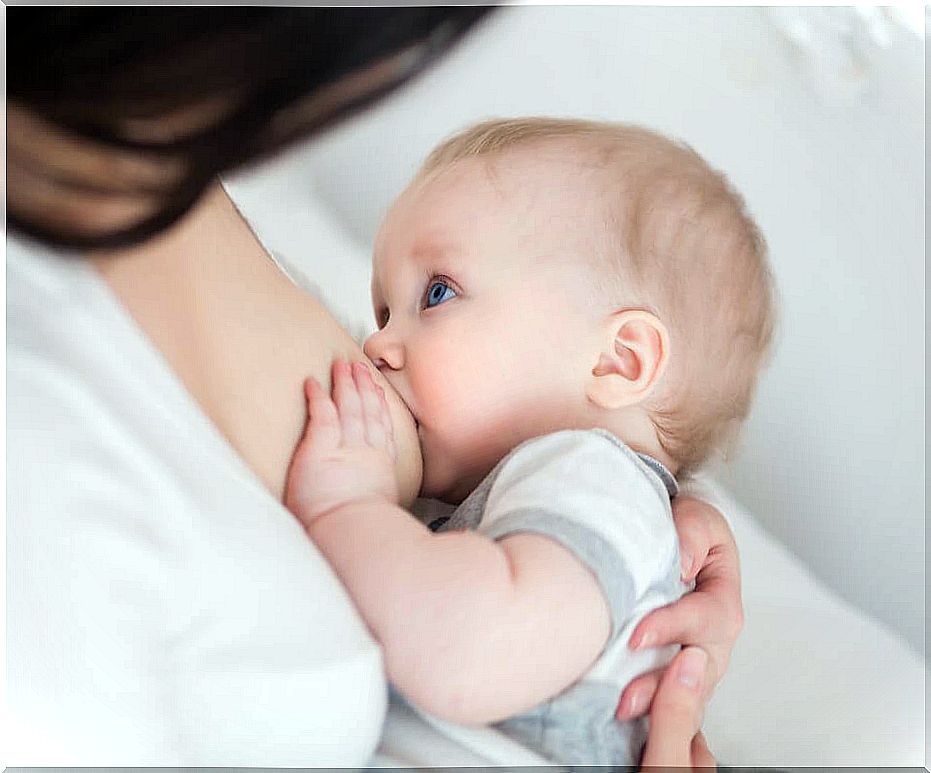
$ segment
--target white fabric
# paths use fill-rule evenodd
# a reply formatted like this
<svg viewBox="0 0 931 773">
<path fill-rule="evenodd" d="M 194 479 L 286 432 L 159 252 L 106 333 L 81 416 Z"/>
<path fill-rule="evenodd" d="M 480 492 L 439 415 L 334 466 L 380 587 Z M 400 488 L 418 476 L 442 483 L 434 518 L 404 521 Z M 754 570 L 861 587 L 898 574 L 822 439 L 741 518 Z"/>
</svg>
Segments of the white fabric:
<svg viewBox="0 0 931 773">
<path fill-rule="evenodd" d="M 612 614 L 612 629 L 617 631 L 603 653 L 580 679 L 617 684 L 619 693 L 633 679 L 670 661 L 676 650 L 668 648 L 632 652 L 627 645 L 634 628 L 648 612 L 677 600 L 686 589 L 679 580 L 680 568 L 678 545 L 668 493 L 662 481 L 633 451 L 606 431 L 566 430 L 529 440 L 508 456 L 494 475 L 478 530 L 497 539 L 514 531 L 532 530 L 548 535 L 578 555 L 597 577 Z"/>
<path fill-rule="evenodd" d="M 491 766 L 518 767 L 546 765 L 553 766 L 551 762 L 505 735 L 491 728 L 459 725 L 428 715 L 401 701 L 392 701 L 378 752 L 370 764 L 374 766 L 484 767 Z"/>
<path fill-rule="evenodd" d="M 489 493 L 480 528 L 484 532 L 517 511 L 527 510 L 558 513 L 562 517 L 600 536 L 623 561 L 636 598 L 641 599 L 658 579 L 665 576 L 671 563 L 678 565 L 678 548 L 668 494 L 658 477 L 627 447 L 597 431 L 565 430 L 536 438 L 524 444 L 511 455 L 498 471 Z"/>
<path fill-rule="evenodd" d="M 285 508 L 266 491 L 205 416 L 103 283 L 85 264 L 8 241 L 8 463 L 7 474 L 8 603 L 7 699 L 25 738 L 47 737 L 51 744 L 7 751 L 6 764 L 356 766 L 366 762 L 377 744 L 387 702 L 380 653 L 330 568 Z"/>
</svg>

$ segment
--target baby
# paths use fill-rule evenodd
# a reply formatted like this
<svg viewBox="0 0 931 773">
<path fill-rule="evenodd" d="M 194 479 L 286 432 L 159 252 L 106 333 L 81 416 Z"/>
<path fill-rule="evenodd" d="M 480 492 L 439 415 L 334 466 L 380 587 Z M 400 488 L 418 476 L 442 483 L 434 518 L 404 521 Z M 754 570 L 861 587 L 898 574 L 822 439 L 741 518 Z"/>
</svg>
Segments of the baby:
<svg viewBox="0 0 931 773">
<path fill-rule="evenodd" d="M 389 680 L 418 709 L 455 723 L 490 723 L 561 764 L 637 764 L 645 736 L 643 720 L 620 724 L 614 718 L 619 690 L 637 676 L 665 664 L 675 653 L 670 648 L 629 650 L 628 640 L 640 618 L 684 593 L 670 501 L 681 477 L 725 445 L 747 410 L 773 333 L 773 294 L 763 239 L 730 185 L 689 148 L 634 126 L 570 120 L 526 119 L 487 122 L 468 129 L 437 147 L 387 214 L 375 243 L 372 291 L 378 329 L 365 343 L 365 351 L 417 419 L 424 464 L 421 495 L 459 505 L 435 533 L 398 507 L 391 423 L 383 394 L 365 364 L 334 363 L 332 395 L 310 378 L 306 385 L 310 420 L 290 471 L 287 503 L 333 566 L 383 648 Z"/>
</svg>

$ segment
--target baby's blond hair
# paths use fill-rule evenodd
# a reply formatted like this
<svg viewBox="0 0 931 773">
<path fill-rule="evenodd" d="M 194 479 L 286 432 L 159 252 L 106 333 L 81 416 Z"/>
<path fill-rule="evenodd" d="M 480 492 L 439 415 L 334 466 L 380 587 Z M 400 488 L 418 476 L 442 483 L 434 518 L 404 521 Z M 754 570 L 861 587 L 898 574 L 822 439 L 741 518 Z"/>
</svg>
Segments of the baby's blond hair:
<svg viewBox="0 0 931 773">
<path fill-rule="evenodd" d="M 713 169 L 691 148 L 636 125 L 580 120 L 531 117 L 485 121 L 455 134 L 432 151 L 416 176 L 419 180 L 465 158 L 488 156 L 540 142 L 563 141 L 567 158 L 578 158 L 581 169 L 595 169 L 601 183 L 596 192 L 604 200 L 604 234 L 596 234 L 592 291 L 610 308 L 633 306 L 653 311 L 669 329 L 672 353 L 664 376 L 646 406 L 663 447 L 685 473 L 696 468 L 715 451 L 724 451 L 749 411 L 759 372 L 768 355 L 775 327 L 775 294 L 764 238 L 747 211 L 743 200 L 721 173 Z"/>
</svg>

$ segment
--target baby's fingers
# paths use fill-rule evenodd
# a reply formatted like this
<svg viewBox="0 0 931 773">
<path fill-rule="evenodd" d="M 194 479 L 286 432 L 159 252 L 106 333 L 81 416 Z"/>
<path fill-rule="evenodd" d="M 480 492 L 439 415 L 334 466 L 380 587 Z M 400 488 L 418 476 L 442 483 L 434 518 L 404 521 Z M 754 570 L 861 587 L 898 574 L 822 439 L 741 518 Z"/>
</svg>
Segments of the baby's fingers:
<svg viewBox="0 0 931 773">
<path fill-rule="evenodd" d="M 308 419 L 302 443 L 303 447 L 312 455 L 318 452 L 326 451 L 339 446 L 341 434 L 339 419 L 336 408 L 328 394 L 314 377 L 308 377 L 304 384 L 308 407 Z"/>
<path fill-rule="evenodd" d="M 384 389 L 376 384 L 380 407 L 380 415 L 383 428 L 386 438 L 386 448 L 392 460 L 396 460 L 397 456 L 394 433 L 394 429 L 388 404 Z"/>
<path fill-rule="evenodd" d="M 364 444 L 365 433 L 363 421 L 361 400 L 349 364 L 345 360 L 337 359 L 332 365 L 333 396 L 339 416 L 339 421 L 342 432 L 342 445 L 347 446 Z"/>
<path fill-rule="evenodd" d="M 381 415 L 381 402 L 376 391 L 376 386 L 368 369 L 363 363 L 357 362 L 352 365 L 353 374 L 360 398 L 364 428 L 365 438 L 369 445 L 373 447 L 383 449 L 387 449 L 387 438 Z"/>
</svg>

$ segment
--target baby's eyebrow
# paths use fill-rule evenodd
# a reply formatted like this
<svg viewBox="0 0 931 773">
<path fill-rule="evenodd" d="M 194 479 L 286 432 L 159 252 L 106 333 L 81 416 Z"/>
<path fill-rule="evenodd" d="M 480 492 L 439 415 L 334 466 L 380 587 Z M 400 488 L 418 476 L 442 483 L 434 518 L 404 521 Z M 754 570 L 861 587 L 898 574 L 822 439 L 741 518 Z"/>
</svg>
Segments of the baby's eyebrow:
<svg viewBox="0 0 931 773">
<path fill-rule="evenodd" d="M 460 251 L 456 245 L 447 239 L 431 238 L 423 238 L 412 246 L 407 254 L 413 263 L 420 267 L 421 271 L 429 271 L 439 260 L 448 261 L 450 257 L 458 255 Z M 380 262 L 375 260 L 373 255 L 373 267 L 370 291 L 373 308 L 377 316 L 387 304 L 382 288 L 383 286 L 376 265 Z"/>
<path fill-rule="evenodd" d="M 425 262 L 435 260 L 439 258 L 445 257 L 456 252 L 454 245 L 447 241 L 431 240 L 428 241 L 418 242 L 413 248 L 410 255 L 419 262 Z"/>
</svg>

